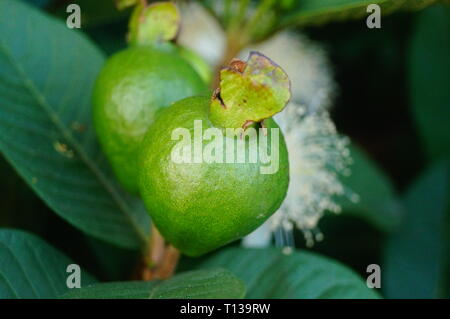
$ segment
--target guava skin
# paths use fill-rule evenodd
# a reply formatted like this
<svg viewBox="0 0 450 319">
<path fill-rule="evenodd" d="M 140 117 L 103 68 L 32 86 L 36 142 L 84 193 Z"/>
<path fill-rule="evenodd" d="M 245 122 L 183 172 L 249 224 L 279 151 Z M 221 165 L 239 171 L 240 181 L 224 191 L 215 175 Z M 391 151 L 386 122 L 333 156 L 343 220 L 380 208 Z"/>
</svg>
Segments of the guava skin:
<svg viewBox="0 0 450 319">
<path fill-rule="evenodd" d="M 189 63 L 199 75 L 203 80 L 206 84 L 209 84 L 212 80 L 213 75 L 210 67 L 206 61 L 203 58 L 193 51 L 184 47 L 179 46 L 181 47 L 176 47 L 178 48 L 178 52 L 177 53 Z"/>
<path fill-rule="evenodd" d="M 139 179 L 140 193 L 153 222 L 165 239 L 186 255 L 194 257 L 199 256 L 240 238 L 250 233 L 262 224 L 278 209 L 286 195 L 289 181 L 289 172 L 288 155 L 284 139 L 280 131 L 279 169 L 275 174 L 260 174 L 261 163 L 186 163 L 178 164 L 172 161 L 171 156 L 172 149 L 179 141 L 171 139 L 172 131 L 177 128 L 188 128 L 193 136 L 194 120 L 203 120 L 203 130 L 213 126 L 208 118 L 210 99 L 203 97 L 192 97 L 177 102 L 160 112 L 157 119 L 148 131 L 144 140 L 140 157 L 140 175 Z M 269 130 L 268 143 L 270 148 L 270 128 L 278 128 L 277 124 L 269 118 L 265 124 Z M 203 148 L 209 142 L 204 141 Z"/>
<path fill-rule="evenodd" d="M 130 192 L 136 194 L 138 193 L 138 177 L 137 162 L 140 145 L 147 130 L 152 123 L 158 110 L 180 99 L 206 92 L 206 86 L 200 77 L 188 63 L 177 54 L 169 52 L 170 50 L 157 50 L 151 47 L 143 46 L 134 46 L 118 53 L 109 59 L 98 77 L 93 92 L 93 118 L 98 138 L 116 176 L 123 186 Z"/>
</svg>

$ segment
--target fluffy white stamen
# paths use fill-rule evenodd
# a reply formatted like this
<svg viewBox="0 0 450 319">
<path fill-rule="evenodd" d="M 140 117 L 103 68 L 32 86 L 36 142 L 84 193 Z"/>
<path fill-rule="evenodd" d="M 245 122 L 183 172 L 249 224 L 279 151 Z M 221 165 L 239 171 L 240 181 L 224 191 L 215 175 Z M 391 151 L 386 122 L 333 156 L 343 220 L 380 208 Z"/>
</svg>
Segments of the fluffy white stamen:
<svg viewBox="0 0 450 319">
<path fill-rule="evenodd" d="M 336 200 L 336 196 L 345 196 L 352 200 L 357 200 L 357 196 L 345 187 L 339 180 L 339 175 L 347 175 L 351 172 L 349 168 L 352 162 L 348 148 L 349 140 L 339 135 L 326 109 L 319 112 L 307 112 L 305 107 L 296 104 L 290 103 L 283 112 L 275 116 L 275 119 L 283 130 L 289 154 L 290 170 L 290 182 L 287 195 L 281 207 L 270 219 L 272 229 L 283 228 L 289 231 L 295 226 L 303 231 L 308 246 L 312 245 L 314 241 L 321 240 L 324 236 L 317 230 L 318 222 L 326 211 L 337 213 L 342 209 Z"/>
</svg>

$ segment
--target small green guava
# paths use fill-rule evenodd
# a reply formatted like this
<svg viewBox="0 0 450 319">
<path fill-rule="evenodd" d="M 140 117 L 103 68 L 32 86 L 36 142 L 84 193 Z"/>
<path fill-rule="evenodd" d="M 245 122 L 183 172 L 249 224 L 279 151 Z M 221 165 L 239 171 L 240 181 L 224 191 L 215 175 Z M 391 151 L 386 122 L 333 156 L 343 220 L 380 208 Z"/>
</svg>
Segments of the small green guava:
<svg viewBox="0 0 450 319">
<path fill-rule="evenodd" d="M 286 195 L 289 181 L 288 154 L 283 136 L 279 130 L 277 144 L 271 144 L 273 129 L 280 129 L 270 117 L 284 108 L 290 96 L 289 81 L 285 72 L 262 54 L 252 53 L 247 63 L 234 61 L 231 66 L 222 70 L 220 88 L 214 93 L 213 98 L 201 97 L 186 98 L 161 111 L 153 124 L 149 129 L 143 142 L 139 167 L 139 187 L 141 196 L 154 223 L 165 239 L 187 256 L 199 256 L 244 236 L 250 233 L 263 223 L 278 209 Z M 227 162 L 225 144 L 244 142 L 246 156 L 244 161 L 237 160 L 237 147 L 233 150 L 234 160 Z M 277 154 L 277 169 L 270 173 L 263 173 L 263 168 L 268 165 L 260 154 Z M 256 161 L 249 160 L 253 141 L 261 147 Z M 202 143 L 200 148 L 192 144 L 199 141 L 199 132 L 205 132 L 209 129 L 214 129 L 215 135 L 200 137 Z M 249 134 L 250 129 L 259 132 L 259 136 Z M 233 129 L 235 135 L 226 135 L 229 128 Z M 217 155 L 222 146 L 222 157 Z M 209 154 L 214 160 L 204 158 Z M 266 140 L 267 144 L 262 144 L 261 138 Z M 178 160 L 173 156 L 180 153 Z"/>
<path fill-rule="evenodd" d="M 140 149 L 140 145 L 147 130 L 154 120 L 156 113 L 161 109 L 180 99 L 208 91 L 206 84 L 193 68 L 203 69 L 203 76 L 206 77 L 205 64 L 199 63 L 198 58 L 186 60 L 180 53 L 185 54 L 185 50 L 167 42 L 177 33 L 177 25 L 162 26 L 154 19 L 162 19 L 166 22 L 173 21 L 177 24 L 178 12 L 172 3 L 162 3 L 143 7 L 137 7 L 130 22 L 130 32 L 129 37 L 130 47 L 112 56 L 108 60 L 98 76 L 93 93 L 93 120 L 100 143 L 108 159 L 117 178 L 128 191 L 134 194 L 138 194 L 137 177 L 137 160 Z M 149 21 L 153 23 L 148 27 Z"/>
</svg>

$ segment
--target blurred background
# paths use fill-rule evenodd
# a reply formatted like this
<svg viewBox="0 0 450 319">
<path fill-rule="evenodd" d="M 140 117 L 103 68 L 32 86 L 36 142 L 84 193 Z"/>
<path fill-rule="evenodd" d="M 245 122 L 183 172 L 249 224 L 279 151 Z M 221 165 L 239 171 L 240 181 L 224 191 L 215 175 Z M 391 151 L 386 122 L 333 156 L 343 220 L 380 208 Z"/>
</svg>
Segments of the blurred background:
<svg viewBox="0 0 450 319">
<path fill-rule="evenodd" d="M 341 261 L 366 278 L 366 265 L 379 264 L 382 268 L 382 295 L 388 298 L 448 298 L 450 294 L 450 221 L 449 217 L 450 173 L 449 169 L 450 143 L 450 8 L 442 4 L 434 4 L 422 10 L 401 10 L 382 17 L 380 29 L 368 29 L 364 18 L 325 21 L 319 25 L 292 26 L 282 48 L 277 41 L 265 49 L 286 51 L 294 63 L 302 63 L 305 67 L 299 70 L 287 68 L 288 74 L 299 72 L 295 77 L 300 90 L 306 90 L 309 78 L 318 79 L 320 88 L 326 90 L 326 105 L 339 132 L 351 139 L 354 162 L 351 176 L 342 181 L 361 197 L 358 203 L 343 202 L 341 214 L 327 214 L 321 219 L 319 227 L 325 238 L 311 248 L 307 248 L 301 231 L 294 231 L 295 245 L 300 249 L 309 249 Z M 4 159 L 0 156 L 0 191 L 3 199 L 0 203 L 0 226 L 25 229 L 39 235 L 50 243 L 63 251 L 99 278 L 106 280 L 126 279 L 135 264 L 139 252 L 120 249 L 81 233 L 51 211 L 26 185 Z M 66 7 L 69 3 L 78 3 L 82 11 L 82 31 L 110 55 L 126 47 L 127 19 L 131 11 L 117 11 L 110 0 L 85 1 L 43 0 L 28 0 L 34 5 L 63 20 L 67 18 Z M 217 23 L 217 29 L 202 24 L 212 23 L 207 11 L 183 2 L 179 5 L 186 21 L 180 35 L 180 42 L 188 44 L 208 61 L 213 69 L 221 54 L 225 39 Z M 192 260 L 184 260 L 180 267 L 188 267 Z M 316 66 L 302 75 L 303 70 L 312 65 Z M 63 236 L 71 240 L 59 240 Z"/>
</svg>

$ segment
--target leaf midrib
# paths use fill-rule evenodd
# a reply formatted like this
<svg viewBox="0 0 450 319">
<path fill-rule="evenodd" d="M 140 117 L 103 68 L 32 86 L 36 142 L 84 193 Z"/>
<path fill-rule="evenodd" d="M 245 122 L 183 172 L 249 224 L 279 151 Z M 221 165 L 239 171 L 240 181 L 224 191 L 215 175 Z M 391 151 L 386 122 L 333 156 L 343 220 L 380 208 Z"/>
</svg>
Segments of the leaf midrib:
<svg viewBox="0 0 450 319">
<path fill-rule="evenodd" d="M 377 0 L 367 0 L 360 3 L 344 4 L 338 5 L 327 8 L 317 9 L 311 12 L 302 12 L 288 16 L 282 25 L 286 27 L 292 26 L 296 24 L 296 20 L 300 17 L 305 18 L 310 18 L 318 15 L 329 14 L 333 14 L 339 12 L 351 10 L 359 8 L 366 7 L 370 4 L 375 4 L 382 5 L 393 1 L 391 0 L 378 0 L 377 2 L 373 2 Z M 405 0 L 401 3 L 395 4 L 393 5 L 398 5 L 398 9 L 404 7 Z"/>
<path fill-rule="evenodd" d="M 62 134 L 62 135 L 76 152 L 80 157 L 80 158 L 91 171 L 96 178 L 104 187 L 130 222 L 141 241 L 146 242 L 147 239 L 144 233 L 130 215 L 128 207 L 121 197 L 116 191 L 93 161 L 89 157 L 85 152 L 83 148 L 59 119 L 58 115 L 53 110 L 43 95 L 39 91 L 23 69 L 18 61 L 17 62 L 4 42 L 0 41 L 0 50 L 8 59 L 11 65 L 15 70 L 23 82 L 24 86 L 29 92 L 31 96 L 44 111 L 55 126 Z"/>
</svg>

